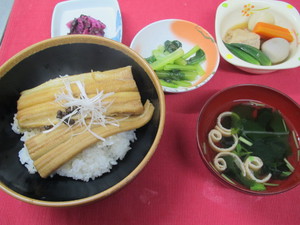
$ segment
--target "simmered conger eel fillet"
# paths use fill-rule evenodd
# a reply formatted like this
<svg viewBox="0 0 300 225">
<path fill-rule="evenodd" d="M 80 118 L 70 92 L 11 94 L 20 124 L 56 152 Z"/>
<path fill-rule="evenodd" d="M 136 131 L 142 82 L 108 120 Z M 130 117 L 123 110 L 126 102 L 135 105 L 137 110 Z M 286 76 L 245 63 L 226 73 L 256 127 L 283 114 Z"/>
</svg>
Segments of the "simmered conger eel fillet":
<svg viewBox="0 0 300 225">
<path fill-rule="evenodd" d="M 52 174 L 60 167 L 85 149 L 109 136 L 122 132 L 139 128 L 143 126 L 151 120 L 154 111 L 154 107 L 148 99 L 143 106 L 141 101 L 141 97 L 136 84 L 133 78 L 131 66 L 121 68 L 102 72 L 98 71 L 76 75 L 60 77 L 46 82 L 34 88 L 22 92 L 18 102 L 18 106 L 17 119 L 21 130 L 41 129 L 42 132 L 28 139 L 25 144 L 37 170 L 41 177 L 45 178 Z"/>
<path fill-rule="evenodd" d="M 100 140 L 89 132 L 84 132 L 79 135 L 72 136 L 73 132 L 72 130 L 65 128 L 64 134 L 62 138 L 60 132 L 52 131 L 56 133 L 54 138 L 47 139 L 47 135 L 52 133 L 43 133 L 34 137 L 30 139 L 25 143 L 28 149 L 30 155 L 38 155 L 38 157 L 35 156 L 34 165 L 41 177 L 46 178 L 54 172 L 61 166 L 88 147 L 98 142 Z M 136 116 L 131 116 L 119 122 L 119 126 L 109 125 L 105 126 L 95 126 L 91 130 L 104 138 L 113 135 L 117 133 L 139 128 L 143 126 L 151 120 L 154 111 L 154 107 L 148 100 L 145 104 L 143 114 Z M 40 148 L 36 147 L 41 145 L 45 147 Z M 45 145 L 44 140 L 47 140 Z"/>
<path fill-rule="evenodd" d="M 78 97 L 81 93 L 75 82 L 79 81 L 83 83 L 86 94 L 90 98 L 94 97 L 98 92 L 102 91 L 105 93 L 113 92 L 114 94 L 104 99 L 104 102 L 113 103 L 104 113 L 106 116 L 122 114 L 135 115 L 141 114 L 143 112 L 143 108 L 138 90 L 131 71 L 131 66 L 121 68 L 102 72 L 98 71 L 76 75 L 63 77 L 51 80 L 31 89 L 22 92 L 17 105 L 18 110 L 17 117 L 18 122 L 21 129 L 27 129 L 46 126 L 51 124 L 55 124 L 59 122 L 57 115 L 58 110 L 64 111 L 64 108 L 59 103 L 55 101 L 57 95 L 65 91 L 65 81 L 74 82 L 70 84 L 73 96 Z"/>
</svg>

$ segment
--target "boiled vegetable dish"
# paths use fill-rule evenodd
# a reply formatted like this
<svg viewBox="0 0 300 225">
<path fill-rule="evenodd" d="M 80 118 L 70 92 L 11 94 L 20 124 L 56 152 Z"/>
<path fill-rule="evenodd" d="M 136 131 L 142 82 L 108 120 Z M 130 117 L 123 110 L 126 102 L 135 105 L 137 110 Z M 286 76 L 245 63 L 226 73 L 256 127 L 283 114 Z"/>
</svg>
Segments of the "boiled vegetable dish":
<svg viewBox="0 0 300 225">
<path fill-rule="evenodd" d="M 173 88 L 184 87 L 190 87 L 195 80 L 197 76 L 200 76 L 204 74 L 204 71 L 201 65 L 206 60 L 206 56 L 204 51 L 197 45 L 192 48 L 186 53 L 182 48 L 182 43 L 177 40 L 172 41 L 166 40 L 163 45 L 159 45 L 157 48 L 152 51 L 152 55 L 146 59 L 156 73 L 159 79 L 162 86 Z"/>
<path fill-rule="evenodd" d="M 284 27 L 277 25 L 273 14 L 267 11 L 257 11 L 250 16 L 246 24 L 240 25 L 235 27 L 228 30 L 223 40 L 225 45 L 234 55 L 243 60 L 252 64 L 260 65 L 264 66 L 268 66 L 284 62 L 288 57 L 290 53 L 290 43 L 294 41 L 293 33 L 288 29 Z"/>
</svg>

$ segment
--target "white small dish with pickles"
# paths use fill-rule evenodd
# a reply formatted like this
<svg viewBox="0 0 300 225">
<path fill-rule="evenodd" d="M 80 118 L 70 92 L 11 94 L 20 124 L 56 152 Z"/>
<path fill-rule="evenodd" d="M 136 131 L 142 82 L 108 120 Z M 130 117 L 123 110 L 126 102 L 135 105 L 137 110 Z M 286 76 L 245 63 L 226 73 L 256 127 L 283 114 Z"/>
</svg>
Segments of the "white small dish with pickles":
<svg viewBox="0 0 300 225">
<path fill-rule="evenodd" d="M 76 18 L 78 18 L 82 15 L 86 15 L 99 20 L 106 25 L 104 37 L 120 42 L 122 41 L 122 19 L 120 10 L 119 5 L 117 0 L 72 0 L 58 3 L 55 7 L 53 12 L 51 30 L 51 37 L 55 37 L 59 36 L 66 35 L 70 32 L 70 28 L 67 25 L 68 23 Z"/>
</svg>

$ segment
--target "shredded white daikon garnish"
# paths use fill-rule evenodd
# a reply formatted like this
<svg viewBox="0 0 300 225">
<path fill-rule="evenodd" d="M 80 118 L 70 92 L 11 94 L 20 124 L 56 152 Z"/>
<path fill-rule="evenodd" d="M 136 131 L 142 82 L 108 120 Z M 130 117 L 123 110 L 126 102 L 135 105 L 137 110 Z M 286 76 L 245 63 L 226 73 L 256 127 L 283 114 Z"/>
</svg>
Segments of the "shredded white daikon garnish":
<svg viewBox="0 0 300 225">
<path fill-rule="evenodd" d="M 63 107 L 67 109 L 67 108 L 71 108 L 73 110 L 71 112 L 63 116 L 57 124 L 54 124 L 50 121 L 53 127 L 50 129 L 44 131 L 45 134 L 52 131 L 64 123 L 70 127 L 77 126 L 82 126 L 86 128 L 81 132 L 74 135 L 76 135 L 88 131 L 93 135 L 100 140 L 104 141 L 104 138 L 98 135 L 92 131 L 92 125 L 98 125 L 103 126 L 110 125 L 119 126 L 118 120 L 111 117 L 105 115 L 105 113 L 112 102 L 106 101 L 102 101 L 106 98 L 114 94 L 114 92 L 104 93 L 102 91 L 98 93 L 93 97 L 89 98 L 85 90 L 84 83 L 80 81 L 74 81 L 70 82 L 68 79 L 64 79 L 65 90 L 55 96 L 55 101 Z M 70 85 L 75 84 L 78 88 L 80 92 L 79 97 L 75 96 Z M 76 114 L 76 119 L 73 124 L 69 123 Z"/>
</svg>

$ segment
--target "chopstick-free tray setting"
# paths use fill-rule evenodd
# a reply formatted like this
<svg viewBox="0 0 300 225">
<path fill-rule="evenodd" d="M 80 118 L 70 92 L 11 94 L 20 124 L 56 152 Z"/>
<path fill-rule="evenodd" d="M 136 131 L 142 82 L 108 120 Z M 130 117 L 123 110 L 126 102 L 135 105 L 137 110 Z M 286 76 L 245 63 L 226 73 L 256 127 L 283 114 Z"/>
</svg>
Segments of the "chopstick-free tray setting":
<svg viewBox="0 0 300 225">
<path fill-rule="evenodd" d="M 53 13 L 52 20 L 51 33 L 51 37 L 66 35 L 69 33 L 69 29 L 67 23 L 78 17 L 83 14 L 94 18 L 101 21 L 106 25 L 104 37 L 120 42 L 122 41 L 122 19 L 119 6 L 117 0 L 72 0 L 59 3 L 55 6 Z"/>
</svg>

